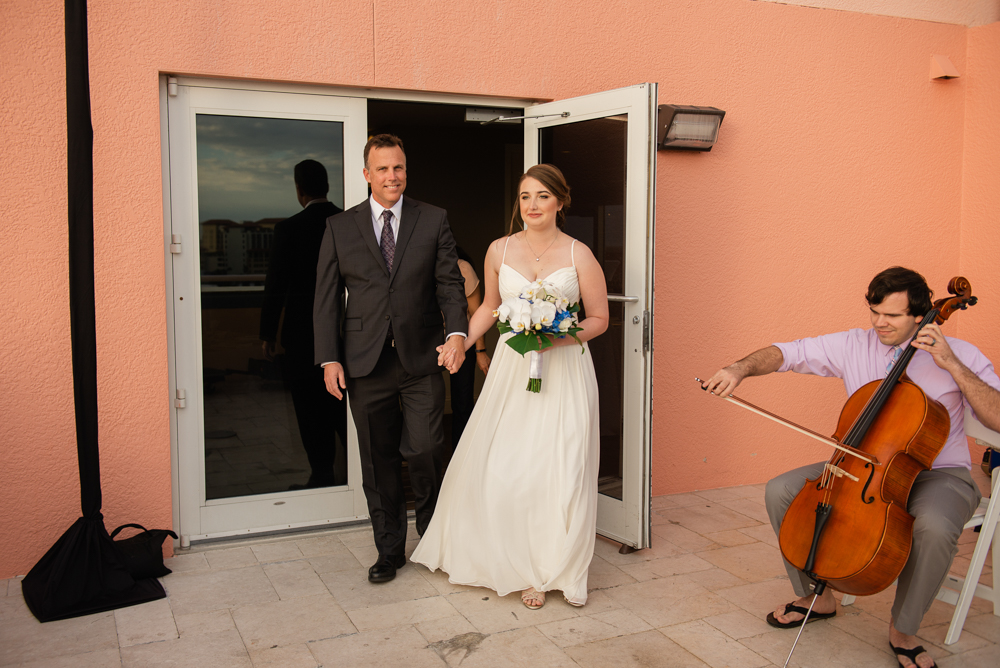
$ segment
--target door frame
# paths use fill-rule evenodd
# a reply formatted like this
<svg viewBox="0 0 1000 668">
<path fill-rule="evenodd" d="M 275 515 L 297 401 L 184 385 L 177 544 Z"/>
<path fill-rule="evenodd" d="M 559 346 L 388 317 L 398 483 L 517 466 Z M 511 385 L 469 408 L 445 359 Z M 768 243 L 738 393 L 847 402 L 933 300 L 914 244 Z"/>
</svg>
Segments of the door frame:
<svg viewBox="0 0 1000 668">
<path fill-rule="evenodd" d="M 177 85 L 192 85 L 204 88 L 343 97 L 456 105 L 503 110 L 531 110 L 547 100 L 397 90 L 282 83 L 271 83 L 171 75 L 164 73 L 159 79 L 160 128 L 164 231 L 163 241 L 165 268 L 169 392 L 172 508 L 174 527 L 182 534 L 180 469 L 178 454 L 177 343 L 176 320 L 173 307 L 176 297 L 173 280 L 171 244 L 172 198 L 168 102 L 171 89 Z M 651 480 L 649 449 L 651 432 L 652 324 L 655 193 L 656 151 L 651 151 L 647 158 L 649 204 L 646 225 L 647 234 L 645 268 L 645 339 L 648 343 L 643 365 L 642 404 L 647 407 L 643 412 L 640 430 L 643 438 L 642 469 L 639 473 L 642 481 L 642 497 L 647 500 L 643 505 L 637 539 L 622 541 L 636 548 L 648 547 L 650 543 L 649 531 Z M 356 517 L 295 522 L 256 529 L 228 531 L 196 535 L 195 540 L 211 540 L 225 537 L 324 526 L 342 522 L 361 521 L 367 518 L 366 508 L 363 504 Z M 652 97 L 649 131 L 655 138 L 656 98 L 655 91 Z M 356 443 L 356 432 L 352 420 L 348 419 L 350 442 Z M 349 204 L 349 190 L 345 185 L 345 205 Z M 363 499 L 359 481 L 356 493 Z M 181 539 L 180 546 L 187 547 L 189 542 Z M 345 135 L 345 152 L 349 144 Z M 617 541 L 622 538 L 608 535 Z"/>
<path fill-rule="evenodd" d="M 335 121 L 343 124 L 345 165 L 344 174 L 344 196 L 352 201 L 367 190 L 360 173 L 366 114 L 364 99 L 330 95 L 305 98 L 300 94 L 191 85 L 182 83 L 167 98 L 167 136 L 163 146 L 170 160 L 169 218 L 164 223 L 170 238 L 166 268 L 170 292 L 171 368 L 176 388 L 182 388 L 183 397 L 174 389 L 171 419 L 176 492 L 174 504 L 182 547 L 193 541 L 293 529 L 306 526 L 353 522 L 365 518 L 367 510 L 361 483 L 360 463 L 356 449 L 347 448 L 348 482 L 346 486 L 210 499 L 206 496 L 204 424 L 206 406 L 203 381 L 202 342 L 202 291 L 198 256 L 199 250 L 197 148 L 196 118 L 203 113 L 237 116 Z M 349 440 L 357 438 L 349 430 Z"/>
</svg>

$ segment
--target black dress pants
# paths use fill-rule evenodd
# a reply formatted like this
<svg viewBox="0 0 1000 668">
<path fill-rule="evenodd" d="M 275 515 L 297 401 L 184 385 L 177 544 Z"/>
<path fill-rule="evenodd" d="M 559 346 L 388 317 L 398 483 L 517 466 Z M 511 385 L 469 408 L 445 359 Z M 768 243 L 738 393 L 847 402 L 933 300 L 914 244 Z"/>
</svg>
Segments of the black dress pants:
<svg viewBox="0 0 1000 668">
<path fill-rule="evenodd" d="M 375 544 L 381 556 L 403 556 L 406 537 L 406 505 L 401 469 L 403 458 L 407 461 L 410 483 L 415 498 L 416 528 L 421 536 L 429 523 L 437 500 L 443 453 L 443 423 L 444 389 L 441 373 L 415 377 L 404 370 L 394 347 L 386 344 L 373 371 L 366 376 L 346 379 L 351 398 L 351 409 L 358 434 L 363 486 L 373 527 Z"/>
</svg>

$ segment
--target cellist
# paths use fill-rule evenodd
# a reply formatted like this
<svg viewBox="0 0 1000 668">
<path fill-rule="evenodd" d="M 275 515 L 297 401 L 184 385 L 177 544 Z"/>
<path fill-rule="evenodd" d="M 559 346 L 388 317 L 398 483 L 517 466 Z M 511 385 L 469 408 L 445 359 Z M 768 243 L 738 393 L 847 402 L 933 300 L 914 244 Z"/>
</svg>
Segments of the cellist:
<svg viewBox="0 0 1000 668">
<path fill-rule="evenodd" d="M 768 346 L 716 372 L 702 387 L 720 397 L 730 396 L 744 378 L 776 372 L 792 371 L 842 379 L 849 396 L 866 383 L 882 379 L 909 344 L 917 349 L 907 368 L 907 376 L 929 396 L 947 408 L 952 426 L 947 440 L 931 470 L 919 472 L 910 494 L 907 509 L 914 518 L 911 554 L 898 579 L 889 632 L 889 641 L 901 668 L 917 665 L 926 668 L 936 665 L 931 656 L 919 645 L 916 634 L 950 568 L 964 524 L 971 518 L 982 496 L 971 477 L 971 460 L 963 427 L 964 405 L 969 404 L 981 424 L 1000 432 L 1000 381 L 991 362 L 971 343 L 944 335 L 936 324 L 930 323 L 915 336 L 923 315 L 930 311 L 932 294 L 923 276 L 909 269 L 894 266 L 873 277 L 866 294 L 872 329 L 857 329 Z M 768 482 L 764 500 L 776 535 L 786 511 L 807 480 L 821 475 L 825 461 L 788 472 Z M 811 578 L 784 561 L 797 599 L 781 606 L 767 616 L 768 623 L 779 628 L 799 627 L 811 602 Z M 809 621 L 835 616 L 837 603 L 830 587 L 816 601 Z"/>
</svg>

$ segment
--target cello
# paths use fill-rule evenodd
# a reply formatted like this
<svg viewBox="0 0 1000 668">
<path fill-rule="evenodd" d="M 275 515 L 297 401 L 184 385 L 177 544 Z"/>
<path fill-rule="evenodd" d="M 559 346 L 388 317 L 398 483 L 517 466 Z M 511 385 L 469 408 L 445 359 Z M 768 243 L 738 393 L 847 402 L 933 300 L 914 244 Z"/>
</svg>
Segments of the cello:
<svg viewBox="0 0 1000 668">
<path fill-rule="evenodd" d="M 731 395 L 726 399 L 830 444 L 836 449 L 818 478 L 807 481 L 785 513 L 779 534 L 779 545 L 784 558 L 815 581 L 813 603 L 828 585 L 841 592 L 857 595 L 871 595 L 888 587 L 898 576 L 907 561 L 911 549 L 913 517 L 905 510 L 910 490 L 918 472 L 929 469 L 949 436 L 950 421 L 947 409 L 929 397 L 905 375 L 906 369 L 917 349 L 908 345 L 884 380 L 873 381 L 858 389 L 844 405 L 833 437 L 828 439 Z M 977 304 L 969 283 L 963 276 L 951 279 L 947 289 L 953 297 L 937 300 L 921 321 L 913 338 L 931 321 L 942 325 L 953 312 Z M 813 606 L 799 629 L 800 636 Z"/>
<path fill-rule="evenodd" d="M 844 404 L 833 439 L 844 446 L 872 455 L 877 461 L 866 461 L 837 449 L 818 478 L 807 482 L 786 511 L 778 539 L 783 557 L 812 578 L 846 594 L 862 596 L 878 593 L 894 582 L 905 564 L 911 548 L 913 517 L 905 510 L 910 490 L 918 472 L 929 469 L 949 436 L 950 419 L 946 408 L 928 396 L 906 376 L 905 370 L 917 349 L 908 345 L 885 379 L 864 384 Z M 951 279 L 947 289 L 954 297 L 937 300 L 921 321 L 914 339 L 928 322 L 944 323 L 955 311 L 976 304 L 969 282 L 961 276 Z"/>
</svg>

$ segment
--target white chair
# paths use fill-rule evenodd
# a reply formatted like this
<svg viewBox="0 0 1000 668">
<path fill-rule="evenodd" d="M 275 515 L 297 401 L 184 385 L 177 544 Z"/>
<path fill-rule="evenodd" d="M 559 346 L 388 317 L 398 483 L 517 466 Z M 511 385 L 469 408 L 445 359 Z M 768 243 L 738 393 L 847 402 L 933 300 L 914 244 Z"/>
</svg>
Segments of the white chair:
<svg viewBox="0 0 1000 668">
<path fill-rule="evenodd" d="M 998 517 L 1000 513 L 1000 466 L 992 471 L 990 496 L 982 499 L 978 508 L 964 528 L 982 527 L 965 578 L 949 574 L 935 598 L 956 606 L 945 640 L 945 644 L 954 644 L 959 638 L 974 596 L 993 602 L 993 614 L 1000 617 L 1000 584 L 996 580 L 1000 573 L 1000 535 L 997 531 Z M 974 418 L 970 409 L 966 406 L 964 421 L 965 434 L 974 438 L 977 444 L 1000 452 L 1000 433 L 986 428 Z M 988 587 L 978 583 L 991 544 L 993 549 L 992 559 L 994 586 Z M 851 605 L 856 597 L 846 593 L 841 600 L 841 606 Z"/>
</svg>

